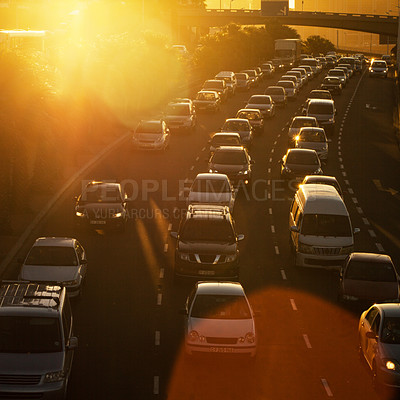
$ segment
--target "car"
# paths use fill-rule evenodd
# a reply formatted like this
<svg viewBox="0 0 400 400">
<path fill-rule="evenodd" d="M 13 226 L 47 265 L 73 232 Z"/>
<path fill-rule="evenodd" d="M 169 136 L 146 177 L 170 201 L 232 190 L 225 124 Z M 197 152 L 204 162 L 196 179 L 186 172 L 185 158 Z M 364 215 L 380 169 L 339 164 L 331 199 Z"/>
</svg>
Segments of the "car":
<svg viewBox="0 0 400 400">
<path fill-rule="evenodd" d="M 254 67 L 255 72 L 256 71 L 259 81 L 259 83 L 264 79 L 263 72 L 261 68 L 259 67 Z"/>
<path fill-rule="evenodd" d="M 210 173 L 222 173 L 227 175 L 234 186 L 238 186 L 240 184 L 250 184 L 252 176 L 252 166 L 254 162 L 248 153 L 246 148 L 242 146 L 219 146 L 211 156 L 208 163 L 208 169 Z"/>
<path fill-rule="evenodd" d="M 195 108 L 193 104 L 187 103 L 169 103 L 164 114 L 163 118 L 167 125 L 170 131 L 182 131 L 191 132 L 195 130 L 197 122 L 197 118 Z"/>
<path fill-rule="evenodd" d="M 174 270 L 174 276 L 178 278 L 182 277 L 222 279 L 237 279 L 239 275 L 239 249 L 238 242 L 244 239 L 244 235 L 236 233 L 235 224 L 232 216 L 229 211 L 229 207 L 218 205 L 195 204 L 189 206 L 185 214 L 182 218 L 177 232 L 171 231 L 170 234 L 176 240 Z"/>
<path fill-rule="evenodd" d="M 392 65 L 392 59 L 390 55 L 382 55 L 381 58 L 383 60 L 387 63 L 388 66 Z"/>
<path fill-rule="evenodd" d="M 237 85 L 237 90 L 242 91 L 247 91 L 249 90 L 251 85 L 250 82 L 250 78 L 248 74 L 246 73 L 236 73 Z"/>
<path fill-rule="evenodd" d="M 351 68 L 349 67 L 351 66 L 346 66 L 342 64 L 339 64 L 339 65 L 335 67 L 335 69 L 339 69 L 344 71 L 346 75 L 347 81 L 348 83 L 349 81 L 352 76 L 352 72 L 353 73 Z"/>
<path fill-rule="evenodd" d="M 307 74 L 308 78 L 308 80 L 309 80 L 313 79 L 315 75 L 314 76 L 313 68 L 312 70 L 311 66 L 307 65 L 299 65 L 298 69 L 299 68 L 301 68 L 305 70 Z"/>
<path fill-rule="evenodd" d="M 220 95 L 221 101 L 222 103 L 226 102 L 226 101 L 228 97 L 228 88 L 224 79 L 212 79 L 210 80 L 206 80 L 203 85 L 202 90 L 215 91 Z"/>
<path fill-rule="evenodd" d="M 215 77 L 215 79 L 223 79 L 226 83 L 227 89 L 228 87 L 228 92 L 229 96 L 233 96 L 235 94 L 237 87 L 237 80 L 234 72 L 232 71 L 220 71 Z"/>
<path fill-rule="evenodd" d="M 82 292 L 87 270 L 87 265 L 86 254 L 84 248 L 75 238 L 61 237 L 39 237 L 34 243 L 22 264 L 19 274 L 19 280 L 34 282 L 56 282 L 66 287 L 68 296 L 71 297 L 81 296 Z"/>
<path fill-rule="evenodd" d="M 210 156 L 218 147 L 223 146 L 241 146 L 242 144 L 241 138 L 240 135 L 236 132 L 216 132 L 209 141 L 210 147 Z"/>
<path fill-rule="evenodd" d="M 399 362 L 400 356 L 400 303 L 378 303 L 373 305 L 362 313 L 359 320 L 358 329 L 358 346 L 360 358 L 365 361 L 372 374 L 372 382 L 377 392 L 381 392 L 383 387 L 388 387 L 398 389 L 400 388 L 400 375 L 398 372 L 400 368 Z"/>
<path fill-rule="evenodd" d="M 300 78 L 302 82 L 302 86 L 307 85 L 308 83 L 308 77 L 307 73 L 303 68 L 299 68 L 295 67 L 296 68 L 293 68 L 285 74 L 287 75 L 291 75 L 295 73 L 296 75 L 294 76 L 300 77 Z"/>
<path fill-rule="evenodd" d="M 333 100 L 331 93 L 327 90 L 323 89 L 313 89 L 315 90 L 311 90 L 307 97 L 307 101 L 309 99 L 324 99 Z"/>
<path fill-rule="evenodd" d="M 345 57 L 341 57 L 338 61 L 338 65 L 345 64 L 345 65 L 349 65 L 350 69 L 354 72 L 355 68 L 355 65 L 356 57 L 351 57 L 347 56 Z"/>
<path fill-rule="evenodd" d="M 78 346 L 78 339 L 74 334 L 74 323 L 69 300 L 64 287 L 56 284 L 17 281 L 11 282 L 1 283 L 0 290 L 0 389 L 1 397 L 8 399 L 65 399 L 73 362 L 74 353 Z"/>
<path fill-rule="evenodd" d="M 284 88 L 288 100 L 294 100 L 297 98 L 298 92 L 297 90 L 294 82 L 290 80 L 279 80 L 276 85 Z"/>
<path fill-rule="evenodd" d="M 169 145 L 170 139 L 170 131 L 165 121 L 163 120 L 141 120 L 133 133 L 132 140 L 132 144 L 133 148 L 137 150 L 156 151 L 163 151 L 167 150 Z"/>
<path fill-rule="evenodd" d="M 271 77 L 274 74 L 275 70 L 275 69 L 273 65 L 269 63 L 264 63 L 261 65 L 261 69 L 263 73 L 263 79 Z"/>
<path fill-rule="evenodd" d="M 235 198 L 235 192 L 227 175 L 218 173 L 199 173 L 195 178 L 189 190 L 187 201 L 187 205 L 200 204 L 215 204 L 229 207 L 230 212 L 233 213 Z"/>
<path fill-rule="evenodd" d="M 282 70 L 284 68 L 284 64 L 282 60 L 283 59 L 277 58 L 273 58 L 271 61 L 276 71 Z"/>
<path fill-rule="evenodd" d="M 180 58 L 185 59 L 189 58 L 189 54 L 190 55 L 185 45 L 181 45 L 177 44 L 176 45 L 172 45 L 171 48 Z"/>
<path fill-rule="evenodd" d="M 187 103 L 191 105 L 193 105 L 193 103 L 192 99 L 188 98 L 175 98 L 168 102 L 168 105 L 179 103 Z"/>
<path fill-rule="evenodd" d="M 251 145 L 253 138 L 253 134 L 254 130 L 250 123 L 248 119 L 240 118 L 230 118 L 226 120 L 221 128 L 221 132 L 236 132 L 240 134 L 241 140 L 244 145 L 248 147 Z"/>
<path fill-rule="evenodd" d="M 296 137 L 295 148 L 301 148 L 312 149 L 316 151 L 321 161 L 326 163 L 328 159 L 328 141 L 326 137 L 324 129 L 319 127 L 302 127 L 299 133 Z"/>
<path fill-rule="evenodd" d="M 339 77 L 327 76 L 323 79 L 321 86 L 320 86 L 322 90 L 326 90 L 332 93 L 337 94 L 341 94 L 342 92 L 342 85 L 340 80 Z"/>
<path fill-rule="evenodd" d="M 260 81 L 259 82 L 259 77 L 256 70 L 254 69 L 249 69 L 247 70 L 243 70 L 239 72 L 241 73 L 245 73 L 249 76 L 250 82 L 250 87 L 256 87 L 259 85 Z"/>
<path fill-rule="evenodd" d="M 317 75 L 321 72 L 322 68 L 321 64 L 319 62 L 316 58 L 305 58 L 301 60 L 301 66 L 305 65 L 309 65 L 311 68 L 315 77 Z"/>
<path fill-rule="evenodd" d="M 287 98 L 286 93 L 284 88 L 280 86 L 269 86 L 264 90 L 264 95 L 269 95 L 272 99 L 276 105 L 282 106 L 286 106 L 287 104 Z"/>
<path fill-rule="evenodd" d="M 322 57 L 316 57 L 316 58 L 320 63 L 323 69 L 326 68 L 327 61 L 326 58 L 321 56 Z"/>
<path fill-rule="evenodd" d="M 186 300 L 182 314 L 184 315 L 185 353 L 189 356 L 198 353 L 244 355 L 254 358 L 257 350 L 257 335 L 255 321 L 255 315 L 243 288 L 239 282 L 223 282 L 201 281 L 196 283 L 194 288 Z"/>
<path fill-rule="evenodd" d="M 258 109 L 244 108 L 246 109 L 241 109 L 237 111 L 236 118 L 239 119 L 247 119 L 249 122 L 254 131 L 255 132 L 262 133 L 264 130 L 264 117 L 260 110 Z"/>
<path fill-rule="evenodd" d="M 297 78 L 298 78 L 299 85 L 299 89 L 303 87 L 306 83 L 306 79 L 304 75 L 299 71 L 298 71 L 291 69 L 284 74 L 287 76 L 294 76 Z"/>
<path fill-rule="evenodd" d="M 349 72 L 349 77 L 351 78 L 353 76 L 354 72 L 355 60 L 352 64 L 348 63 L 345 63 L 339 62 L 338 66 L 335 68 L 342 67 L 346 67 Z"/>
<path fill-rule="evenodd" d="M 271 96 L 267 95 L 254 95 L 250 97 L 250 98 L 246 103 L 245 109 L 246 108 L 255 109 L 259 109 L 265 118 L 266 117 L 273 117 L 275 114 L 275 104 L 272 99 Z"/>
<path fill-rule="evenodd" d="M 380 77 L 387 78 L 388 70 L 387 64 L 386 61 L 382 60 L 373 60 L 370 66 L 368 71 L 369 75 L 369 77 Z"/>
<path fill-rule="evenodd" d="M 337 77 L 339 78 L 343 88 L 346 86 L 348 79 L 345 71 L 341 69 L 333 68 L 335 69 L 330 69 L 327 74 L 327 76 L 331 77 L 329 76 Z"/>
<path fill-rule="evenodd" d="M 292 118 L 291 122 L 288 129 L 288 146 L 291 147 L 295 145 L 295 139 L 299 132 L 302 127 L 319 127 L 318 122 L 316 118 L 315 117 L 303 116 L 299 115 L 301 116 L 296 116 Z"/>
<path fill-rule="evenodd" d="M 326 56 L 325 59 L 326 57 L 326 68 L 328 68 L 332 69 L 336 66 L 336 62 L 335 58 L 334 58 L 330 56 Z"/>
<path fill-rule="evenodd" d="M 206 111 L 219 112 L 221 105 L 221 99 L 219 95 L 216 91 L 201 90 L 197 93 L 195 98 L 193 101 L 197 111 Z"/>
<path fill-rule="evenodd" d="M 354 68 L 354 72 L 356 73 L 360 73 L 362 72 L 363 64 L 361 60 L 357 59 L 355 61 Z"/>
<path fill-rule="evenodd" d="M 307 116 L 314 116 L 317 120 L 320 127 L 325 129 L 326 134 L 331 136 L 334 134 L 335 124 L 335 120 L 336 110 L 335 105 L 333 100 L 325 99 L 310 99 L 306 104 L 303 114 Z"/>
<path fill-rule="evenodd" d="M 286 75 L 282 75 L 279 80 L 287 80 L 292 81 L 295 85 L 296 90 L 299 91 L 301 87 L 301 78 L 299 78 L 293 75 L 288 75 L 284 74 Z M 276 86 L 279 86 L 277 83 Z"/>
<path fill-rule="evenodd" d="M 307 175 L 303 180 L 300 185 L 311 184 L 321 184 L 330 185 L 334 187 L 338 192 L 342 199 L 344 197 L 343 192 L 339 183 L 335 177 L 334 176 L 320 175 Z"/>
<path fill-rule="evenodd" d="M 392 260 L 389 255 L 363 252 L 353 252 L 346 259 L 340 271 L 338 298 L 339 301 L 352 303 L 359 302 L 366 304 L 368 307 L 374 303 L 395 302 L 400 302 L 399 289 L 400 279 Z"/>
<path fill-rule="evenodd" d="M 323 173 L 321 166 L 321 162 L 315 150 L 309 149 L 294 148 L 290 148 L 279 162 L 281 165 L 281 178 L 287 181 L 294 179 L 298 181 L 303 180 L 306 175 L 310 175 L 314 174 L 318 175 L 322 175 Z"/>
<path fill-rule="evenodd" d="M 123 231 L 126 226 L 128 217 L 127 204 L 127 195 L 123 194 L 121 185 L 118 183 L 98 181 L 90 181 L 84 188 L 81 194 L 77 197 L 75 207 L 75 223 L 78 228 L 111 229 L 116 229 Z"/>
</svg>

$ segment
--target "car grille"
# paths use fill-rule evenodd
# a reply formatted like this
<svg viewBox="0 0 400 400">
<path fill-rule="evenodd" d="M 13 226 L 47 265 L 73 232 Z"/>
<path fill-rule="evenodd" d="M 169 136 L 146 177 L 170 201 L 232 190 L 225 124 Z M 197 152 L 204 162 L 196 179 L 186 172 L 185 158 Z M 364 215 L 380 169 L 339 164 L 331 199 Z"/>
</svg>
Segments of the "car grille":
<svg viewBox="0 0 400 400">
<path fill-rule="evenodd" d="M 3 400 L 12 400 L 16 399 L 18 400 L 31 399 L 42 399 L 43 397 L 43 393 L 12 393 L 0 392 L 0 399 Z"/>
<path fill-rule="evenodd" d="M 39 384 L 41 377 L 41 375 L 0 375 L 0 384 L 5 385 L 35 385 Z"/>
<path fill-rule="evenodd" d="M 200 253 L 199 258 L 202 263 L 209 263 L 211 264 L 215 262 L 216 257 L 215 255 L 211 255 L 205 254 L 207 255 L 201 255 Z"/>
<path fill-rule="evenodd" d="M 226 259 L 226 255 L 219 255 L 218 259 L 218 255 L 212 254 L 197 254 L 199 255 L 194 254 L 190 254 L 189 257 L 189 261 L 194 263 L 198 263 L 198 262 L 206 264 L 211 264 L 218 263 L 216 264 L 224 263 Z"/>
<path fill-rule="evenodd" d="M 341 248 L 342 247 L 326 247 L 328 248 L 322 247 L 314 247 L 313 250 L 314 250 L 314 254 L 318 255 L 331 256 L 335 256 L 340 254 Z"/>
<path fill-rule="evenodd" d="M 225 345 L 223 344 L 232 345 L 237 343 L 237 338 L 233 338 L 215 337 L 206 337 L 206 339 L 207 343 L 212 344 L 220 344 Z"/>
</svg>

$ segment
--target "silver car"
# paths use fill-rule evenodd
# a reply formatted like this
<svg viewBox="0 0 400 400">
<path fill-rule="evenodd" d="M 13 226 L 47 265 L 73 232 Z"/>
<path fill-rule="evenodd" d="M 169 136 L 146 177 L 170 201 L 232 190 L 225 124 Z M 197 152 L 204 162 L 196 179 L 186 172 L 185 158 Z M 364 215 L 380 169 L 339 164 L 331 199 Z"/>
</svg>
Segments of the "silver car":
<svg viewBox="0 0 400 400">
<path fill-rule="evenodd" d="M 141 121 L 137 127 L 132 137 L 132 143 L 134 148 L 140 150 L 154 150 L 163 151 L 167 149 L 169 145 L 170 137 L 170 132 L 165 121 L 157 120 L 147 120 L 145 121 Z"/>
<path fill-rule="evenodd" d="M 374 387 L 380 389 L 383 385 L 389 387 L 400 388 L 400 303 L 382 303 L 380 304 L 375 304 L 361 314 L 358 327 L 359 349 L 360 357 L 366 360 L 368 366 L 372 372 Z"/>
<path fill-rule="evenodd" d="M 326 137 L 325 132 L 323 128 L 315 127 L 302 127 L 299 133 L 296 137 L 295 148 L 301 148 L 312 149 L 316 151 L 321 162 L 326 162 L 328 158 L 328 141 Z"/>
<path fill-rule="evenodd" d="M 303 116 L 296 116 L 294 117 L 293 117 L 288 130 L 288 145 L 290 146 L 294 146 L 295 144 L 295 139 L 296 137 L 299 133 L 301 128 L 304 127 L 319 127 L 318 122 L 316 118 L 315 117 Z"/>
<path fill-rule="evenodd" d="M 84 248 L 75 238 L 59 237 L 41 237 L 36 240 L 24 261 L 19 274 L 19 279 L 26 281 L 37 282 L 56 282 L 61 284 L 66 287 L 69 297 L 75 297 L 81 294 L 87 270 L 87 265 L 86 254 Z"/>
<path fill-rule="evenodd" d="M 264 116 L 267 117 L 273 117 L 275 114 L 275 104 L 272 99 L 271 96 L 267 95 L 254 95 L 250 97 L 250 98 L 247 102 L 245 108 L 255 109 L 259 109 Z"/>
<path fill-rule="evenodd" d="M 386 78 L 387 77 L 388 69 L 386 61 L 382 60 L 373 60 L 369 68 L 369 76 L 372 77 L 379 76 L 377 77 L 382 77 Z"/>
</svg>

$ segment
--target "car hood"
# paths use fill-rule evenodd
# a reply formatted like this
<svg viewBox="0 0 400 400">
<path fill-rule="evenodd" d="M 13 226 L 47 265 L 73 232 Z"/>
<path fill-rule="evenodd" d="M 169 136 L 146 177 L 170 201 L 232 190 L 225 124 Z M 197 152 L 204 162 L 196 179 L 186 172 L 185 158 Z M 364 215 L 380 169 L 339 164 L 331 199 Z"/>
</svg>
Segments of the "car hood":
<svg viewBox="0 0 400 400">
<path fill-rule="evenodd" d="M 237 249 L 237 243 L 219 242 L 215 242 L 207 241 L 209 242 L 197 241 L 185 241 L 179 240 L 178 247 L 179 247 L 179 251 L 188 253 L 199 254 L 233 254 Z"/>
<path fill-rule="evenodd" d="M 343 284 L 344 294 L 348 294 L 359 298 L 360 299 L 370 300 L 376 302 L 398 299 L 399 294 L 398 291 L 398 282 L 376 282 L 347 279 L 345 277 Z"/>
<path fill-rule="evenodd" d="M 188 332 L 193 330 L 197 331 L 200 335 L 208 337 L 243 337 L 250 332 L 255 333 L 255 328 L 253 319 L 228 320 L 218 319 L 213 319 L 193 318 L 193 317 L 188 319 Z"/>
<path fill-rule="evenodd" d="M 304 141 L 296 143 L 296 147 L 299 148 L 312 149 L 318 151 L 327 149 L 327 147 L 326 143 L 320 142 L 302 142 Z"/>
<path fill-rule="evenodd" d="M 199 203 L 228 203 L 230 202 L 232 197 L 232 193 L 231 192 L 223 193 L 214 193 L 194 192 L 190 192 L 188 198 L 188 203 L 190 204 L 194 202 Z"/>
<path fill-rule="evenodd" d="M 28 265 L 24 265 L 21 270 L 20 276 L 22 280 L 34 281 L 43 282 L 49 281 L 58 282 L 62 282 L 75 280 L 78 276 L 80 266 L 46 266 Z"/>
<path fill-rule="evenodd" d="M 324 236 L 306 235 L 300 234 L 299 240 L 304 244 L 317 247 L 345 247 L 353 245 L 353 237 L 351 236 L 340 237 L 330 236 Z"/>
<path fill-rule="evenodd" d="M 41 375 L 50 372 L 59 371 L 63 369 L 64 361 L 64 352 L 53 352 L 51 353 L 0 353 L 0 375 Z"/>
</svg>

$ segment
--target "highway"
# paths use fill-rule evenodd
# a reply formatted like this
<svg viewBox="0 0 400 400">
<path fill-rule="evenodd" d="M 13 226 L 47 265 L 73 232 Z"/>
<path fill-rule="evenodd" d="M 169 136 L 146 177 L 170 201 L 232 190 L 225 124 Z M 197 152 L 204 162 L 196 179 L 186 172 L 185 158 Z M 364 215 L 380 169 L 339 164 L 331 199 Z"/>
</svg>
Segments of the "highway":
<svg viewBox="0 0 400 400">
<path fill-rule="evenodd" d="M 357 349 L 357 326 L 360 309 L 345 307 L 337 302 L 338 273 L 320 269 L 301 269 L 293 267 L 288 244 L 288 211 L 293 192 L 286 190 L 280 177 L 278 162 L 287 149 L 287 124 L 300 108 L 310 90 L 318 87 L 325 71 L 304 87 L 296 101 L 291 102 L 266 124 L 264 133 L 255 137 L 250 153 L 255 162 L 252 188 L 239 194 L 234 213 L 237 231 L 246 235 L 241 245 L 240 280 L 255 310 L 261 312 L 256 321 L 259 339 L 259 351 L 254 365 L 239 359 L 205 358 L 186 360 L 182 353 L 183 317 L 179 312 L 195 281 L 173 282 L 174 239 L 169 236 L 169 231 L 177 230 L 185 201 L 180 194 L 184 186 L 200 172 L 206 172 L 208 155 L 207 141 L 211 133 L 218 131 L 225 118 L 234 116 L 251 94 L 260 93 L 278 80 L 278 74 L 247 93 L 238 93 L 225 104 L 218 114 L 198 114 L 198 129 L 192 134 L 173 134 L 169 151 L 164 154 L 134 152 L 128 142 L 106 157 L 73 188 L 35 231 L 19 256 L 23 256 L 38 236 L 76 236 L 88 252 L 88 276 L 82 299 L 73 303 L 75 334 L 80 338 L 69 385 L 68 399 L 192 399 L 246 399 L 303 400 L 333 398 L 344 400 L 385 398 L 375 393 L 368 370 L 359 360 Z M 393 132 L 394 79 L 371 79 L 365 74 L 353 76 L 342 95 L 334 97 L 338 109 L 336 131 L 329 148 L 330 156 L 324 173 L 336 176 L 345 192 L 345 199 L 354 227 L 360 228 L 355 247 L 356 251 L 385 252 L 400 266 L 400 183 L 399 176 L 400 156 Z M 126 233 L 75 231 L 73 221 L 74 199 L 86 182 L 93 179 L 121 181 L 131 196 L 129 204 L 130 217 Z M 19 264 L 15 261 L 6 278 L 17 278 Z"/>
</svg>

